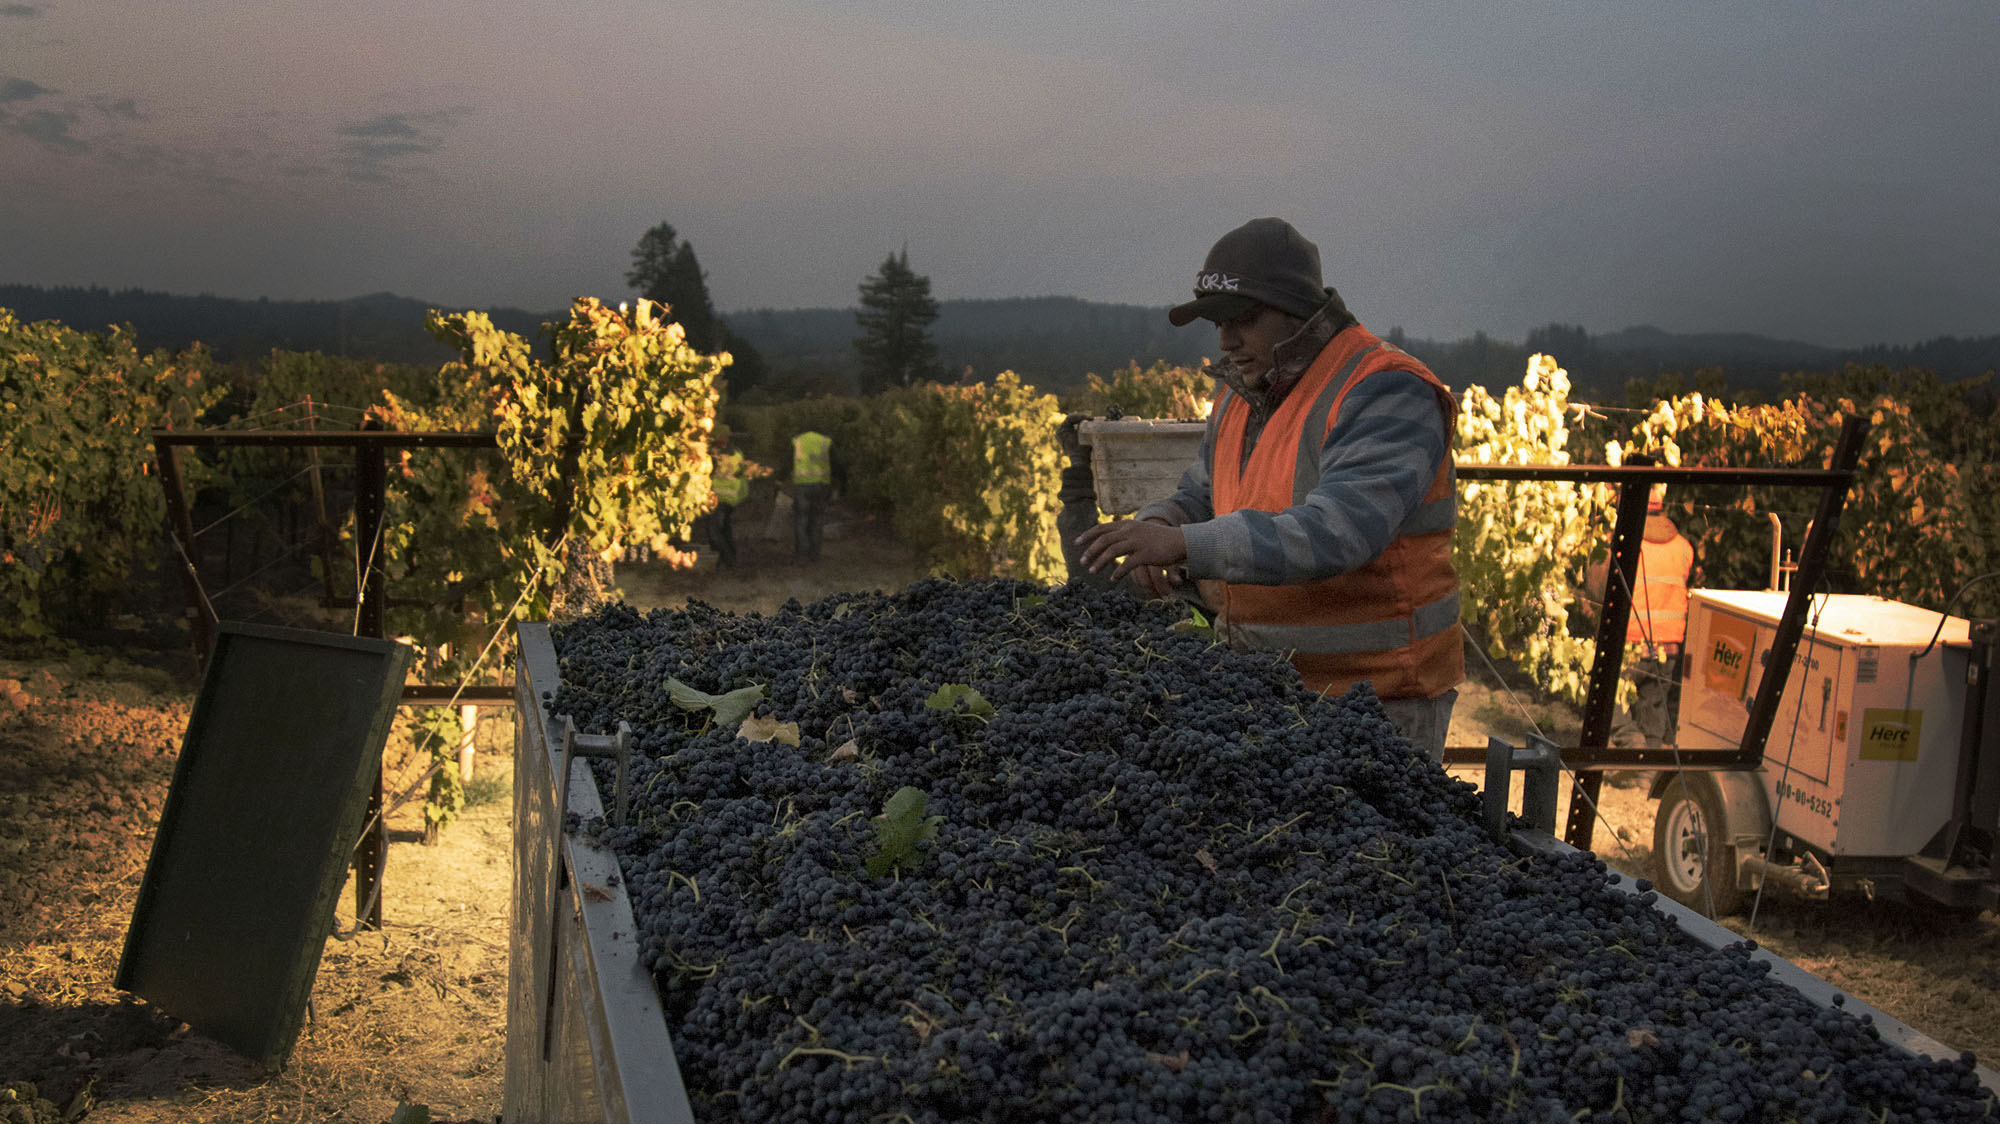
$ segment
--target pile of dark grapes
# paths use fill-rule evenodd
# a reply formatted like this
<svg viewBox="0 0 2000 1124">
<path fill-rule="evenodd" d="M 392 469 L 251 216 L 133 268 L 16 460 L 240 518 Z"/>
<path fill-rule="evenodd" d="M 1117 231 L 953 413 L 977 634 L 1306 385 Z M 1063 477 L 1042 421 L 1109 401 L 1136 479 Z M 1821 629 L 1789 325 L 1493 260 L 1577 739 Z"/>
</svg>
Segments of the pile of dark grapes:
<svg viewBox="0 0 2000 1124">
<path fill-rule="evenodd" d="M 1894 1050 L 1864 1021 L 1814 1005 L 1769 978 L 1746 946 L 1706 950 L 1585 854 L 1518 855 L 1479 830 L 1475 790 L 1414 753 L 1364 687 L 1329 700 L 1305 691 L 1282 658 L 1231 651 L 1174 625 L 1180 612 L 1112 590 L 927 579 L 896 595 L 841 595 L 767 616 L 729 614 L 701 605 L 643 615 L 619 605 L 554 630 L 563 683 L 550 708 L 593 733 L 634 726 L 633 814 L 623 827 L 592 820 L 581 828 L 617 854 L 697 1117 L 704 1121 L 888 1122 L 983 1121 L 1956 1121 L 2000 1114 L 1967 1058 L 1930 1062 Z M 798 745 L 744 739 L 669 698 L 670 678 L 711 694 L 766 685 L 758 716 L 796 725 Z M 879 878 L 866 872 L 885 803 L 906 785 L 923 791 L 937 832 L 912 861 Z"/>
</svg>

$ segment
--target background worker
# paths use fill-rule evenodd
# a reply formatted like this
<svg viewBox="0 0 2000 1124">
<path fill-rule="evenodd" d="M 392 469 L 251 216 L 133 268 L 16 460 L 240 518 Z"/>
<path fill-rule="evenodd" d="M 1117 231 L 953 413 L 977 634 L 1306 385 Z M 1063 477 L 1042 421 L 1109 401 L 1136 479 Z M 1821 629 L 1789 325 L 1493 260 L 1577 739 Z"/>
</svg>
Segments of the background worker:
<svg viewBox="0 0 2000 1124">
<path fill-rule="evenodd" d="M 807 431 L 793 437 L 792 494 L 793 498 L 794 564 L 816 562 L 820 558 L 825 510 L 831 490 L 833 475 L 831 438 L 814 431 Z"/>
<path fill-rule="evenodd" d="M 1335 290 L 1322 284 L 1318 248 L 1280 218 L 1264 218 L 1243 225 L 1215 242 L 1196 278 L 1195 299 L 1169 311 L 1175 326 L 1203 317 L 1215 323 L 1222 352 L 1215 402 L 1198 459 L 1184 473 L 1175 494 L 1124 519 L 1097 525 L 1079 535 L 1084 566 L 1097 573 L 1120 558 L 1112 577 L 1131 577 L 1149 596 L 1167 596 L 1173 570 L 1200 581 L 1216 615 L 1217 632 L 1236 646 L 1286 651 L 1309 688 L 1330 695 L 1366 680 L 1416 748 L 1440 761 L 1463 667 L 1458 583 L 1450 560 L 1456 481 L 1450 452 L 1457 407 L 1448 388 L 1424 365 L 1364 329 Z"/>
<path fill-rule="evenodd" d="M 768 469 L 751 461 L 734 449 L 731 431 L 726 426 L 717 425 L 710 436 L 712 488 L 718 502 L 716 509 L 708 515 L 708 535 L 711 547 L 716 551 L 719 569 L 733 569 L 738 563 L 733 524 L 736 508 L 749 496 L 749 479 L 769 475 Z"/>
<path fill-rule="evenodd" d="M 1618 746 L 1656 748 L 1669 744 L 1676 707 L 1687 618 L 1688 588 L 1694 560 L 1693 547 L 1664 512 L 1665 485 L 1651 489 L 1627 625 L 1623 673 L 1634 685 L 1633 703 L 1615 722 L 1611 742 Z M 1609 572 L 1609 555 L 1591 564 L 1586 577 L 1586 594 L 1602 609 Z"/>
</svg>

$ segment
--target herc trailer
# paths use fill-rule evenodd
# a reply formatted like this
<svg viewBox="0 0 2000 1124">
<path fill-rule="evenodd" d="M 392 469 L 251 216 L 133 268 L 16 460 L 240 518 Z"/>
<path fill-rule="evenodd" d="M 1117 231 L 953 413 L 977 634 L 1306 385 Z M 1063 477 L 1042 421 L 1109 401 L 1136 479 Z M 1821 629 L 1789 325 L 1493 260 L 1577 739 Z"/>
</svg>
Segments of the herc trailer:
<svg viewBox="0 0 2000 1124">
<path fill-rule="evenodd" d="M 1994 909 L 2000 898 L 1993 843 L 2000 826 L 2000 694 L 1991 690 L 1997 622 L 1968 620 L 1873 596 L 1825 594 L 1810 597 L 1803 640 L 1794 655 L 1760 760 L 1751 768 L 1703 769 L 1703 758 L 1740 749 L 1756 687 L 1790 596 L 1789 592 L 1693 590 L 1691 594 L 1673 755 L 1691 769 L 1663 768 L 1651 790 L 1661 801 L 1656 820 L 1655 851 L 1661 888 L 1679 901 L 1719 915 L 1766 880 L 1817 896 L 1832 890 L 1924 899 L 1960 909 Z"/>
</svg>

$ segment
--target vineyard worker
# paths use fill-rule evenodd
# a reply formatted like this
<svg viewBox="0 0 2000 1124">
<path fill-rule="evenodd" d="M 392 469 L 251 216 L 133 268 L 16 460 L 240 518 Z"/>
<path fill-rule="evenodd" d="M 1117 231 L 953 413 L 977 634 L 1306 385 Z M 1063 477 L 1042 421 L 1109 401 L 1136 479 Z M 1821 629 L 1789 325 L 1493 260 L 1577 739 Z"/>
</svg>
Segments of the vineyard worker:
<svg viewBox="0 0 2000 1124">
<path fill-rule="evenodd" d="M 731 569 L 737 565 L 737 553 L 733 530 L 733 517 L 736 507 L 748 497 L 750 467 L 743 454 L 733 449 L 731 433 L 727 426 L 717 424 L 711 435 L 711 459 L 712 489 L 718 501 L 716 509 L 708 516 L 708 535 L 711 546 L 716 552 L 719 569 Z"/>
<path fill-rule="evenodd" d="M 1624 673 L 1636 688 L 1630 709 L 1620 715 L 1612 736 L 1613 744 L 1628 747 L 1658 748 L 1667 744 L 1671 735 L 1687 619 L 1688 586 L 1694 563 L 1693 547 L 1664 512 L 1665 485 L 1657 485 L 1650 491 L 1627 628 Z M 1591 564 L 1586 577 L 1586 594 L 1600 605 L 1604 599 L 1610 560 L 1608 556 Z"/>
<path fill-rule="evenodd" d="M 1122 520 L 1096 525 L 1079 536 L 1084 566 L 1096 573 L 1119 559 L 1113 578 L 1129 576 L 1151 597 L 1170 593 L 1170 568 L 1201 582 L 1214 609 L 1218 633 L 1238 647 L 1287 651 L 1308 687 L 1332 696 L 1366 680 L 1417 749 L 1440 761 L 1463 667 L 1458 581 L 1451 562 L 1456 480 L 1450 452 L 1457 408 L 1449 389 L 1420 362 L 1370 333 L 1322 281 L 1318 248 L 1284 220 L 1264 217 L 1231 231 L 1214 244 L 1195 281 L 1196 298 L 1169 311 L 1177 327 L 1201 316 L 1219 326 L 1219 385 L 1199 456 L 1184 473 L 1174 494 Z"/>
<path fill-rule="evenodd" d="M 812 430 L 793 437 L 792 491 L 794 502 L 793 524 L 794 534 L 794 564 L 801 564 L 816 561 L 820 558 L 824 515 L 832 483 L 832 439 Z"/>
</svg>

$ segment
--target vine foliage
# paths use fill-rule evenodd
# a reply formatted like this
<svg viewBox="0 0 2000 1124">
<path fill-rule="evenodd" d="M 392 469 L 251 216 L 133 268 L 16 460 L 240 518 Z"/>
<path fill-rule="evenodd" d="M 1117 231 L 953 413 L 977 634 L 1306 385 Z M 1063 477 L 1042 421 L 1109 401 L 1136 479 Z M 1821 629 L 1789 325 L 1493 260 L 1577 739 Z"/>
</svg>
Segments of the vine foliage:
<svg viewBox="0 0 2000 1124">
<path fill-rule="evenodd" d="M 644 544 L 673 559 L 672 540 L 688 538 L 694 518 L 713 507 L 708 446 L 727 355 L 703 355 L 688 346 L 680 326 L 664 319 L 653 301 L 641 300 L 628 312 L 585 297 L 574 303 L 568 322 L 550 325 L 551 359 L 539 359 L 521 336 L 495 328 L 485 313 L 430 313 L 426 324 L 437 338 L 459 349 L 461 358 L 440 368 L 427 405 L 389 390 L 372 414 L 386 429 L 495 432 L 499 448 L 490 452 L 406 451 L 394 466 L 382 543 L 358 545 L 357 554 L 378 551 L 398 596 L 424 605 L 390 610 L 391 627 L 433 652 L 435 669 L 454 679 L 471 673 L 497 626 L 511 619 L 535 619 L 589 604 L 592 580 L 629 544 Z"/>
<path fill-rule="evenodd" d="M 1064 399 L 1067 411 L 1104 417 L 1114 409 L 1126 417 L 1177 420 L 1197 420 L 1207 418 L 1216 380 L 1205 369 L 1170 365 L 1162 360 L 1142 369 L 1135 362 L 1117 370 L 1107 379 L 1088 373 L 1084 386 Z"/>
<path fill-rule="evenodd" d="M 1617 465 L 1637 451 L 1671 467 L 1830 467 L 1838 436 L 1848 417 L 1866 417 L 1870 428 L 1819 592 L 1869 594 L 1968 617 L 2000 613 L 2000 583 L 1969 580 L 2000 568 L 2000 414 L 1976 395 L 1983 382 L 1945 386 L 1930 371 L 1851 367 L 1840 375 L 1797 379 L 1785 402 L 1734 404 L 1698 390 L 1654 399 L 1622 425 L 1569 400 L 1569 380 L 1550 355 L 1533 356 L 1523 383 L 1497 402 L 1476 386 L 1466 393 L 1457 436 L 1460 461 L 1567 464 L 1571 457 Z M 1465 590 L 1464 619 L 1492 654 L 1511 656 L 1552 692 L 1580 701 L 1594 644 L 1573 635 L 1594 624 L 1573 599 L 1586 563 L 1608 553 L 1613 492 L 1564 484 L 1464 482 L 1455 559 Z M 1781 553 L 1797 555 L 1819 494 L 1797 487 L 1690 485 L 1668 490 L 1666 511 L 1695 548 L 1694 588 L 1763 589 L 1770 584 L 1774 522 Z M 1575 427 L 1564 422 L 1571 413 L 1591 419 Z"/>
<path fill-rule="evenodd" d="M 708 447 L 727 355 L 703 355 L 687 345 L 682 327 L 663 318 L 654 302 L 642 299 L 628 312 L 586 297 L 574 303 L 568 322 L 549 325 L 551 359 L 538 359 L 522 337 L 495 328 L 483 312 L 431 313 L 426 323 L 435 336 L 461 352 L 418 396 L 387 391 L 372 420 L 395 430 L 492 431 L 497 450 L 406 450 L 392 469 L 381 543 L 354 543 L 356 557 L 378 553 L 397 598 L 388 611 L 389 628 L 419 644 L 429 673 L 453 682 L 495 677 L 500 661 L 492 658 L 506 621 L 547 617 L 590 608 L 608 584 L 609 563 L 631 544 L 646 544 L 662 560 L 690 562 L 671 545 L 690 536 L 692 520 L 714 506 Z M 413 732 L 433 762 L 425 815 L 431 832 L 450 822 L 463 801 L 453 749 L 459 729 L 451 708 L 436 708 Z"/>
<path fill-rule="evenodd" d="M 1473 637 L 1491 656 L 1508 656 L 1534 672 L 1537 681 L 1558 695 L 1582 697 L 1593 643 L 1572 634 L 1581 630 L 1574 593 L 1580 581 L 1581 563 L 1604 534 L 1604 500 L 1573 484 L 1535 481 L 1461 481 L 1453 560 L 1462 585 L 1461 614 Z M 1461 398 L 1455 456 L 1462 463 L 1505 465 L 1563 465 L 1571 463 L 1568 425 L 1570 379 L 1551 355 L 1536 355 L 1530 360 L 1522 383 L 1497 400 L 1481 386 L 1468 387 Z"/>
<path fill-rule="evenodd" d="M 165 526 L 164 495 L 153 473 L 152 429 L 193 427 L 221 399 L 225 388 L 208 378 L 210 359 L 198 345 L 180 354 L 141 352 L 128 328 L 85 334 L 53 321 L 23 323 L 0 308 L 0 600 L 14 608 L 0 617 L 0 636 L 46 641 L 64 623 L 100 623 L 138 569 L 158 565 Z M 200 463 L 188 457 L 184 474 L 191 489 L 204 481 Z"/>
<path fill-rule="evenodd" d="M 1824 591 L 1872 594 L 1962 616 L 2000 612 L 2000 596 L 1991 588 L 1962 588 L 1968 578 L 2000 568 L 2000 537 L 1993 519 L 2000 514 L 2000 473 L 1993 458 L 2000 449 L 2000 426 L 1971 412 L 1964 387 L 1946 388 L 1928 372 L 1855 367 L 1839 378 L 1816 380 L 1780 404 L 1735 406 L 1691 394 L 1660 401 L 1633 429 L 1628 442 L 1611 448 L 1614 456 L 1631 449 L 1654 453 L 1666 463 L 1705 466 L 1771 465 L 1829 467 L 1839 431 L 1848 417 L 1866 417 L 1869 432 L 1836 536 Z M 1791 513 L 1780 529 L 1789 550 L 1801 545 L 1817 496 L 1794 488 L 1707 489 L 1691 490 L 1668 508 L 1692 528 L 1700 582 L 1717 588 L 1761 588 L 1767 583 L 1769 512 Z"/>
<path fill-rule="evenodd" d="M 934 572 L 966 577 L 1007 576 L 1051 582 L 1063 580 L 1064 569 L 1056 525 L 1062 456 L 1055 435 L 1063 417 L 1057 398 L 1036 390 L 1008 371 L 987 382 L 954 386 L 922 384 L 861 398 L 819 398 L 790 403 L 732 408 L 730 415 L 735 442 L 749 450 L 771 450 L 779 476 L 789 476 L 790 436 L 811 429 L 833 437 L 836 478 L 853 506 L 885 517 Z"/>
<path fill-rule="evenodd" d="M 962 576 L 1008 576 L 1045 581 L 1061 581 L 1064 563 L 1055 528 L 1062 461 L 1055 434 L 1063 418 L 1056 397 L 1040 393 L 1005 371 L 988 383 L 959 386 L 924 385 L 877 395 L 843 435 L 855 453 L 849 477 L 858 496 L 886 499 L 896 531 L 921 549 L 934 571 Z"/>
</svg>

